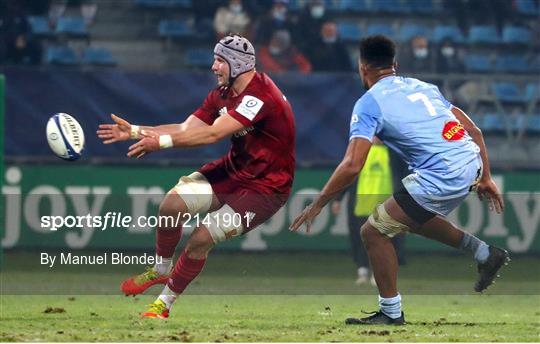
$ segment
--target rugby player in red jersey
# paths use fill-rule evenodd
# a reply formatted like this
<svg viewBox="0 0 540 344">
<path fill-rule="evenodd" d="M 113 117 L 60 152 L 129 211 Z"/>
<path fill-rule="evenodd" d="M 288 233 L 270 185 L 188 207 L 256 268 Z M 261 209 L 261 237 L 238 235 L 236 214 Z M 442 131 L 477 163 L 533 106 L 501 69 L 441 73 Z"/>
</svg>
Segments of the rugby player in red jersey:
<svg viewBox="0 0 540 344">
<path fill-rule="evenodd" d="M 199 146 L 212 144 L 231 136 L 231 148 L 226 156 L 202 166 L 198 171 L 180 178 L 178 184 L 167 193 L 159 208 L 159 215 L 177 218 L 179 214 L 211 214 L 197 223 L 173 269 L 172 257 L 182 234 L 182 225 L 156 228 L 156 254 L 159 262 L 139 275 L 127 278 L 120 287 L 127 296 L 141 293 L 154 284 L 166 284 L 160 295 L 142 316 L 147 317 L 166 318 L 176 298 L 201 271 L 209 252 L 214 245 L 231 237 L 245 234 L 267 220 L 282 207 L 288 198 L 293 181 L 295 165 L 295 126 L 292 108 L 282 93 L 268 76 L 255 70 L 255 50 L 247 39 L 238 35 L 229 35 L 220 40 L 215 46 L 212 70 L 217 77 L 218 87 L 210 92 L 201 106 L 182 123 L 152 127 L 132 125 L 125 120 L 113 115 L 114 124 L 101 124 L 96 134 L 106 144 L 132 139 L 140 140 L 129 147 L 128 156 L 139 158 L 148 153 L 162 149 Z M 241 221 L 227 221 L 234 218 Z"/>
</svg>

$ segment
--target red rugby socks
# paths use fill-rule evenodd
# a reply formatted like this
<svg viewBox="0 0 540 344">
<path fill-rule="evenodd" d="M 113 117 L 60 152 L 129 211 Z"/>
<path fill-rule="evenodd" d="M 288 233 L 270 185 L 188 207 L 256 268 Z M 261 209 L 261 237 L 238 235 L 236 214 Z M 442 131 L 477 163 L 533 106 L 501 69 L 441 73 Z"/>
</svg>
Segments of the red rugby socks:
<svg viewBox="0 0 540 344">
<path fill-rule="evenodd" d="M 188 257 L 187 251 L 184 251 L 178 260 L 173 270 L 170 278 L 168 284 L 169 288 L 173 291 L 178 294 L 182 293 L 192 280 L 196 278 L 203 268 L 206 260 L 206 258 L 202 259 L 195 259 Z"/>
</svg>

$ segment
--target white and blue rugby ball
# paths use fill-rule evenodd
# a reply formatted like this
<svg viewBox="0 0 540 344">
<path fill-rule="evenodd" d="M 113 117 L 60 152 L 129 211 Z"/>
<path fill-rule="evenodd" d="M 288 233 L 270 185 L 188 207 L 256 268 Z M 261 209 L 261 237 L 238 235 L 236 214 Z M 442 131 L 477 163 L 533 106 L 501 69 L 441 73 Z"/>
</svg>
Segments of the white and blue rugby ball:
<svg viewBox="0 0 540 344">
<path fill-rule="evenodd" d="M 52 151 L 59 157 L 65 160 L 74 161 L 81 157 L 82 152 L 84 148 L 85 140 L 84 133 L 81 126 L 75 118 L 65 113 L 57 113 L 50 118 L 47 124 L 46 129 L 47 141 Z"/>
</svg>

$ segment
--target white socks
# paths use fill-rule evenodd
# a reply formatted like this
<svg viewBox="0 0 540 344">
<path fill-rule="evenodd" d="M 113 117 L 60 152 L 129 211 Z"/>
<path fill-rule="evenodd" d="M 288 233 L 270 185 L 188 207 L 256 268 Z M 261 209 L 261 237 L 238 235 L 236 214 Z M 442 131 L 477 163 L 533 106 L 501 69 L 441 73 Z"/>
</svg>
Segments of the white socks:
<svg viewBox="0 0 540 344">
<path fill-rule="evenodd" d="M 166 285 L 162 291 L 158 299 L 164 302 L 170 312 L 172 306 L 176 299 L 178 295 L 178 294 L 173 291 Z"/>
<path fill-rule="evenodd" d="M 379 303 L 381 311 L 390 318 L 395 319 L 399 318 L 401 315 L 401 297 L 399 293 L 398 292 L 397 296 L 389 298 L 384 298 L 380 296 L 379 297 Z"/>
<path fill-rule="evenodd" d="M 171 272 L 173 264 L 173 258 L 166 258 L 156 255 L 156 262 L 154 266 L 154 270 L 159 273 L 157 274 L 163 275 L 167 275 Z"/>
</svg>

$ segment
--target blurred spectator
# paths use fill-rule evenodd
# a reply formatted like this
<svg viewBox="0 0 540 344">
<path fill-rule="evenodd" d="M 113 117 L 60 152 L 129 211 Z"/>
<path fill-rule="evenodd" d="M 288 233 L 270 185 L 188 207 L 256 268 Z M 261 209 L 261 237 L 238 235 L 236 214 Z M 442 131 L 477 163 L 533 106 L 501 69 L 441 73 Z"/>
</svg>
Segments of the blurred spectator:
<svg viewBox="0 0 540 344">
<path fill-rule="evenodd" d="M 320 27 L 320 35 L 315 43 L 310 45 L 308 56 L 312 64 L 315 71 L 351 71 L 351 62 L 346 47 L 339 39 L 336 22 L 331 21 L 327 21 Z"/>
<path fill-rule="evenodd" d="M 273 33 L 278 30 L 286 30 L 290 32 L 294 31 L 294 25 L 289 15 L 287 6 L 288 4 L 288 0 L 274 0 L 273 5 L 265 16 L 260 20 L 258 22 L 256 26 L 256 42 L 259 44 L 268 44 L 269 41 Z"/>
<path fill-rule="evenodd" d="M 382 144 L 379 140 L 375 139 L 367 158 L 363 169 L 355 182 L 332 203 L 331 208 L 334 215 L 338 215 L 342 206 L 340 201 L 348 193 L 347 212 L 349 234 L 352 254 L 357 268 L 357 277 L 356 284 L 361 285 L 370 281 L 371 285 L 376 285 L 374 278 L 370 276 L 369 261 L 360 234 L 360 228 L 366 221 L 375 208 L 393 193 L 403 187 L 401 180 L 410 173 L 407 166 L 402 159 Z M 392 238 L 392 243 L 396 251 L 399 265 L 406 264 L 404 244 L 405 233 L 400 233 Z"/>
<path fill-rule="evenodd" d="M 48 14 L 50 26 L 55 28 L 59 18 L 63 16 L 65 12 L 67 5 L 67 0 L 52 0 L 50 4 Z"/>
<path fill-rule="evenodd" d="M 401 71 L 411 73 L 430 73 L 434 72 L 434 68 L 433 58 L 431 55 L 427 38 L 424 36 L 416 36 L 410 41 L 410 45 L 404 50 L 402 55 L 398 58 L 399 68 Z"/>
<path fill-rule="evenodd" d="M 32 36 L 29 23 L 25 14 L 21 6 L 21 3 L 16 0 L 9 0 L 1 4 L 0 13 L 0 63 L 27 64 L 39 64 L 41 59 L 41 47 L 38 41 Z"/>
<path fill-rule="evenodd" d="M 81 14 L 84 20 L 86 25 L 88 26 L 92 24 L 95 18 L 97 12 L 98 6 L 95 0 L 82 0 L 80 4 L 80 6 Z"/>
<path fill-rule="evenodd" d="M 313 0 L 307 3 L 309 4 L 304 9 L 299 17 L 298 22 L 293 33 L 293 36 L 296 42 L 298 42 L 298 47 L 303 53 L 307 54 L 314 45 L 320 41 L 320 31 L 323 24 L 327 19 L 327 15 L 324 0 Z"/>
<path fill-rule="evenodd" d="M 488 25 L 492 24 L 497 26 L 500 32 L 505 22 L 512 21 L 516 16 L 516 12 L 513 7 L 514 1 L 498 1 L 494 2 L 493 0 L 445 0 L 444 7 L 448 10 L 450 17 L 455 18 L 458 25 L 463 32 L 467 32 L 471 25 Z"/>
<path fill-rule="evenodd" d="M 248 14 L 243 7 L 242 0 L 230 0 L 228 6 L 220 7 L 216 12 L 214 19 L 214 28 L 218 37 L 216 38 L 220 39 L 229 33 L 238 33 L 244 36 L 248 37 L 248 26 L 251 20 Z"/>
<path fill-rule="evenodd" d="M 464 68 L 458 49 L 456 45 L 452 40 L 446 39 L 441 43 L 439 48 L 437 51 L 437 57 L 436 61 L 437 69 L 437 73 L 456 73 L 463 72 Z"/>
<path fill-rule="evenodd" d="M 49 21 L 52 27 L 55 27 L 58 19 L 64 15 L 67 7 L 70 6 L 80 6 L 81 16 L 83 17 L 84 21 L 87 26 L 91 25 L 93 22 L 97 12 L 98 6 L 95 0 L 52 0 L 49 7 Z"/>
<path fill-rule="evenodd" d="M 288 71 L 298 71 L 302 73 L 310 73 L 312 68 L 310 63 L 292 43 L 289 31 L 285 30 L 279 30 L 274 32 L 268 45 L 262 46 L 259 51 L 258 58 L 259 65 L 263 71 L 278 73 Z"/>
</svg>

